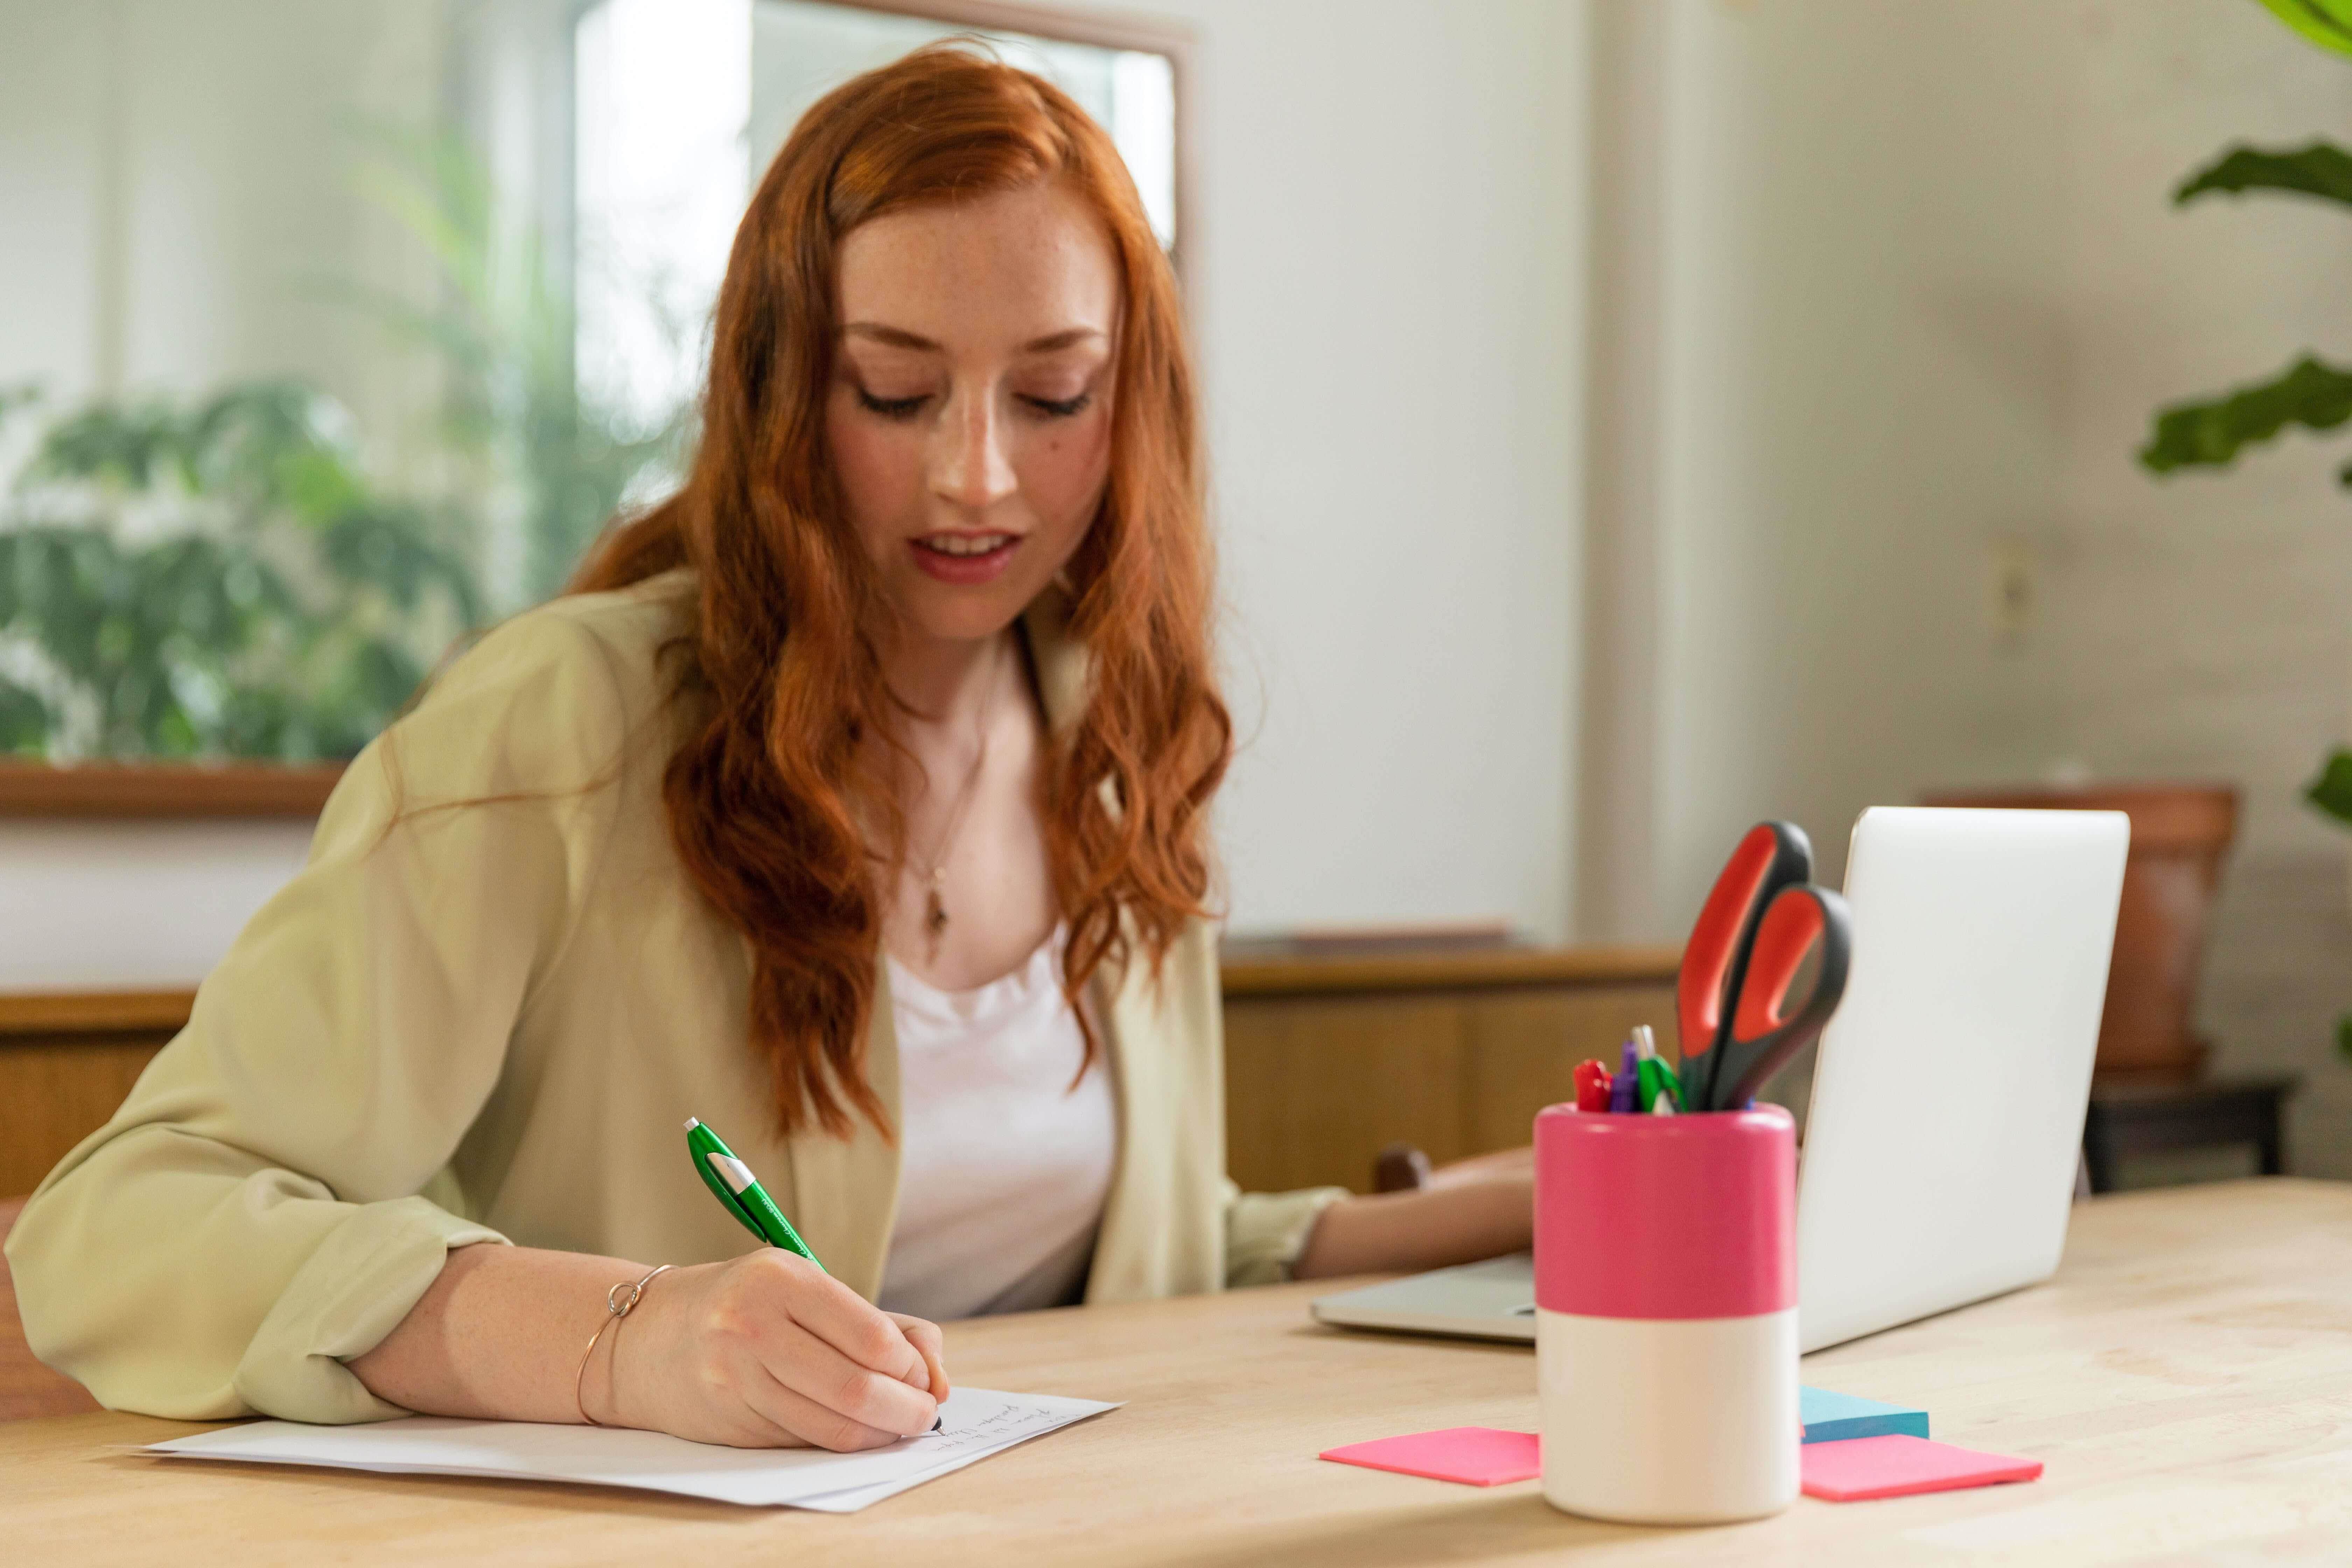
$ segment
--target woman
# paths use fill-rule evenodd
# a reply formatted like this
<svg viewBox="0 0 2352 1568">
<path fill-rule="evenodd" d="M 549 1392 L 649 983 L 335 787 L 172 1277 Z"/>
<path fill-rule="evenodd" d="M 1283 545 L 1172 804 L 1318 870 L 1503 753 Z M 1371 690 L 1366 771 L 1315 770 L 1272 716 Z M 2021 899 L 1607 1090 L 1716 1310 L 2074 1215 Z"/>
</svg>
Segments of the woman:
<svg viewBox="0 0 2352 1568">
<path fill-rule="evenodd" d="M 68 1156 L 23 1213 L 9 1247 L 33 1346 L 112 1405 L 177 1416 L 362 1421 L 404 1412 L 639 1426 L 711 1442 L 862 1447 L 928 1429 L 949 1386 L 934 1318 L 1458 1259 L 1526 1245 L 1528 1197 L 1523 1175 L 1371 1200 L 1329 1191 L 1239 1196 L 1223 1179 L 1219 1020 L 1204 812 L 1229 757 L 1229 722 L 1213 683 L 1191 386 L 1171 276 L 1111 143 L 1066 97 L 1034 77 L 945 47 L 851 81 L 810 110 L 751 199 L 719 299 L 701 447 L 680 494 L 617 531 L 571 595 L 495 631 L 352 766 L 321 818 L 309 866 L 253 921 L 115 1120 Z M 693 1114 L 719 1125 L 833 1271 L 748 1243 L 689 1168 L 680 1127 Z"/>
</svg>

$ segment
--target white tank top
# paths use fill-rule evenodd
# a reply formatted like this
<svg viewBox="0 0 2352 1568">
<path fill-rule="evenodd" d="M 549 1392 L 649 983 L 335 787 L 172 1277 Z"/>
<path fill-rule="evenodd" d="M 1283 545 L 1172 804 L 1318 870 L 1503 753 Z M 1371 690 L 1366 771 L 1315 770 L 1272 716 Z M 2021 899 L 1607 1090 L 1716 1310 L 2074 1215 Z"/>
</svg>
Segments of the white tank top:
<svg viewBox="0 0 2352 1568">
<path fill-rule="evenodd" d="M 1048 1307 L 1076 1300 L 1082 1289 L 1113 1168 L 1117 1124 L 1107 1069 L 1097 1062 L 1072 1086 L 1084 1058 L 1083 1035 L 1061 987 L 1066 929 L 1059 929 L 1016 971 L 975 990 L 950 993 L 932 987 L 891 958 L 888 972 L 900 1066 L 901 1175 L 898 1210 L 878 1302 L 882 1308 L 938 1321 Z"/>
</svg>

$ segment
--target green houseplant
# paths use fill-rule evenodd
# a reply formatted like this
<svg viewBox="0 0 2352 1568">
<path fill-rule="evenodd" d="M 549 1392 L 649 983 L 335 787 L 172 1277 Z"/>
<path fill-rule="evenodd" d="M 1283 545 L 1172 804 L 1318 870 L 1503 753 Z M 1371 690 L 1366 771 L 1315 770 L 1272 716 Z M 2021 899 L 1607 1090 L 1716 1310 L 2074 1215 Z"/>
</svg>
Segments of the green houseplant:
<svg viewBox="0 0 2352 1568">
<path fill-rule="evenodd" d="M 339 405 L 295 382 L 237 383 L 199 398 L 94 403 L 43 426 L 0 509 L 0 750 L 60 758 L 176 759 L 236 756 L 298 762 L 351 756 L 400 708 L 442 645 L 480 619 L 480 606 L 463 547 L 464 520 L 381 494 L 360 475 Z M 37 412 L 38 398 L 22 390 L 4 400 L 18 419 Z"/>
<path fill-rule="evenodd" d="M 2352 420 L 2352 370 L 2307 351 L 2282 372 L 2217 396 L 2176 403 L 2158 409 L 2138 461 L 2158 476 L 2187 468 L 2227 468 L 2248 447 L 2270 442 L 2293 426 L 2315 432 L 2335 431 Z M 2328 141 L 2315 140 L 2299 148 L 2268 149 L 2237 144 L 2187 177 L 2173 192 L 2178 205 L 2218 193 L 2266 192 L 2352 206 L 2352 155 Z M 2331 51 L 2352 58 L 2352 0 L 2260 0 L 2301 36 Z M 2352 749 L 2334 748 L 2304 792 L 2309 804 L 2341 823 L 2352 824 Z M 2352 1060 L 2352 1015 L 2337 1021 L 2338 1052 Z M 2352 460 L 2338 469 L 2338 482 L 2352 489 Z"/>
<path fill-rule="evenodd" d="M 104 399 L 54 415 L 33 388 L 0 389 L 0 448 L 22 455 L 0 503 L 0 752 L 60 761 L 261 759 L 292 763 L 349 758 L 396 713 L 440 655 L 490 618 L 557 593 L 583 551 L 636 489 L 659 486 L 691 429 L 688 408 L 641 426 L 579 390 L 573 372 L 572 310 L 534 229 L 499 222 L 498 199 L 480 153 L 455 135 L 361 127 L 352 173 L 362 196 L 393 216 L 435 260 L 439 289 L 424 303 L 336 279 L 315 285 L 434 363 L 440 396 L 432 416 L 435 482 L 396 489 L 363 469 L 347 411 L 318 389 L 287 379 L 240 382 L 191 395 Z M 493 584 L 483 567 L 494 525 L 517 542 L 513 570 Z"/>
</svg>

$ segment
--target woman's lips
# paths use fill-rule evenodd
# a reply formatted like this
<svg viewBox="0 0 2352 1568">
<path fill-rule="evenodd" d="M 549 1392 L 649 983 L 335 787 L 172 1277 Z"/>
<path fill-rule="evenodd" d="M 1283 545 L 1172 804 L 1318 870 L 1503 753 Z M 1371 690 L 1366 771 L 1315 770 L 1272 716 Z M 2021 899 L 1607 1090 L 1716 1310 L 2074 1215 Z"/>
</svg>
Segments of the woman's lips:
<svg viewBox="0 0 2352 1568">
<path fill-rule="evenodd" d="M 945 533 L 914 538 L 908 542 L 917 565 L 934 579 L 957 585 L 972 585 L 992 582 L 1006 569 L 1023 537 L 1006 533 L 965 534 Z"/>
</svg>

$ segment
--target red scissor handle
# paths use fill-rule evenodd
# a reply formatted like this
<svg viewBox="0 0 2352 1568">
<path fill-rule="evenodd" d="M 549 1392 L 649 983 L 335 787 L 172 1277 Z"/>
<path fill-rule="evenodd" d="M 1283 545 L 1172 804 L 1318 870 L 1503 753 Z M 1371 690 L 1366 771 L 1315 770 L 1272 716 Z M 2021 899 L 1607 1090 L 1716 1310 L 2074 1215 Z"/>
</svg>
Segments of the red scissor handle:
<svg viewBox="0 0 2352 1568">
<path fill-rule="evenodd" d="M 1784 887 L 1804 883 L 1811 875 L 1811 857 L 1807 837 L 1791 823 L 1771 821 L 1757 824 L 1741 839 L 1715 884 L 1700 913 L 1682 958 L 1677 988 L 1678 1040 L 1686 1068 L 1709 1055 L 1724 1036 L 1728 1000 L 1739 994 L 1757 922 L 1768 902 Z"/>
<path fill-rule="evenodd" d="M 1733 1107 L 1745 1103 L 1769 1077 L 1822 1031 L 1842 999 L 1851 962 L 1851 924 L 1842 898 L 1827 889 L 1805 885 L 1784 889 L 1771 900 L 1757 928 L 1731 1026 L 1716 1068 L 1715 1083 L 1728 1087 L 1717 1102 Z M 1811 955 L 1816 953 L 1812 984 L 1797 1006 L 1790 1007 L 1789 993 Z"/>
</svg>

